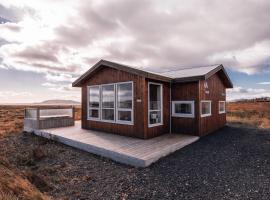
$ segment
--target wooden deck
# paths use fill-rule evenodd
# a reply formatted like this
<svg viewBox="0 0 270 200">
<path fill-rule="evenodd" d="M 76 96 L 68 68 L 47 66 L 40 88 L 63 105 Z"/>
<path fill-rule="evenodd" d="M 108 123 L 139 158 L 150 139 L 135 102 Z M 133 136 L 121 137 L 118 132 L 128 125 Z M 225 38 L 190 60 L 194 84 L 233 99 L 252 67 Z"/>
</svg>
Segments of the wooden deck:
<svg viewBox="0 0 270 200">
<path fill-rule="evenodd" d="M 192 143 L 199 139 L 199 137 L 186 135 L 176 134 L 168 134 L 151 139 L 146 140 L 116 135 L 111 134 L 102 132 L 81 129 L 80 122 L 76 122 L 75 126 L 69 127 L 57 128 L 41 130 L 36 130 L 33 132 L 37 135 L 60 142 L 73 147 L 111 159 L 118 162 L 138 167 L 144 167 L 148 166 L 152 163 L 165 156 L 177 150 L 182 148 L 187 145 Z"/>
</svg>

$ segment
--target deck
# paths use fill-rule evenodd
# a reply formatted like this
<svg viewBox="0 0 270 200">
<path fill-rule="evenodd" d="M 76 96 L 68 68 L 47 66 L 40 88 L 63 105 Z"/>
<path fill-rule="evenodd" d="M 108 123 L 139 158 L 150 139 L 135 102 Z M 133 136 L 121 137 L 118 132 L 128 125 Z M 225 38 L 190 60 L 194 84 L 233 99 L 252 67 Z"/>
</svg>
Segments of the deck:
<svg viewBox="0 0 270 200">
<path fill-rule="evenodd" d="M 147 167 L 152 163 L 163 157 L 192 143 L 199 139 L 199 137 L 186 135 L 176 134 L 167 134 L 151 139 L 145 140 L 122 136 L 101 132 L 91 130 L 87 130 L 81 129 L 81 123 L 76 121 L 75 126 L 59 128 L 55 128 L 42 130 L 34 130 L 35 134 L 46 138 L 51 139 L 82 150 L 105 157 L 121 163 L 122 163 L 138 167 Z"/>
</svg>

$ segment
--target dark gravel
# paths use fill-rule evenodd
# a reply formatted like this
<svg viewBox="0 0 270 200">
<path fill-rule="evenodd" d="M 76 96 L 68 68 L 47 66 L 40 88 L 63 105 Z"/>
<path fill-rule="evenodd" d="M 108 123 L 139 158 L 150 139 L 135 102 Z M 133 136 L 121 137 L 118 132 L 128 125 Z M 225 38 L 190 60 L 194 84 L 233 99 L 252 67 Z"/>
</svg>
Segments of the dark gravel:
<svg viewBox="0 0 270 200">
<path fill-rule="evenodd" d="M 31 174 L 30 177 L 37 177 L 46 183 L 48 187 L 42 191 L 56 199 L 169 199 L 212 199 L 270 199 L 270 131 L 268 130 L 237 128 L 238 127 L 226 127 L 215 133 L 200 139 L 199 141 L 188 146 L 162 159 L 148 168 L 140 169 L 124 165 L 50 141 L 28 134 L 23 134 L 14 136 L 0 140 L 1 149 L 5 149 L 0 154 L 7 156 L 10 162 L 26 174 Z M 32 154 L 38 148 L 39 155 L 43 155 L 41 159 L 36 159 Z M 43 190 L 37 183 L 36 186 Z"/>
</svg>

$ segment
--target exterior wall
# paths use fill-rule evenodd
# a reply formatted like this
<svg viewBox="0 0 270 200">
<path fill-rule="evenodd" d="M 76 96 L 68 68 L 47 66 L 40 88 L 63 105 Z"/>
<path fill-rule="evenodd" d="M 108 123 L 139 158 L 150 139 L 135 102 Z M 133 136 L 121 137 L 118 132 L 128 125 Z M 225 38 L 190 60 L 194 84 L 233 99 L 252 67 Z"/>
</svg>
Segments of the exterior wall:
<svg viewBox="0 0 270 200">
<path fill-rule="evenodd" d="M 98 71 L 86 82 L 82 85 L 82 128 L 87 129 L 91 129 L 128 136 L 140 138 L 150 138 L 165 134 L 170 132 L 170 83 L 162 82 L 145 78 L 141 76 L 117 70 L 107 67 L 103 67 Z M 226 89 L 218 74 L 215 74 L 205 81 L 208 83 L 208 89 L 204 88 L 205 79 L 196 82 L 184 83 L 173 83 L 171 91 L 171 101 L 191 100 L 195 100 L 195 118 L 191 118 L 171 117 L 171 123 L 172 132 L 177 133 L 203 136 L 220 128 L 226 124 L 226 114 L 218 114 L 218 102 L 226 99 Z M 133 81 L 133 103 L 134 101 L 133 112 L 134 118 L 133 125 L 127 125 L 107 122 L 87 120 L 87 86 L 121 82 L 125 82 L 126 81 Z M 163 124 L 158 126 L 150 127 L 148 125 L 148 82 L 162 83 L 163 87 Z M 212 115 L 207 117 L 201 117 L 200 104 L 201 100 L 212 100 Z M 209 94 L 205 93 L 209 90 Z"/>
<path fill-rule="evenodd" d="M 200 80 L 199 84 L 200 92 L 200 101 L 203 100 L 210 100 L 212 101 L 211 106 L 211 116 L 204 117 L 200 117 L 199 124 L 200 128 L 199 135 L 202 136 L 206 135 L 212 132 L 217 130 L 222 127 L 225 126 L 226 122 L 226 113 L 222 114 L 219 114 L 219 101 L 225 101 L 226 99 L 226 88 L 223 83 L 218 74 L 215 74 L 206 80 Z M 208 85 L 208 89 L 203 86 L 206 81 Z M 209 91 L 209 93 L 206 92 Z M 201 112 L 200 109 L 199 112 Z"/>
<path fill-rule="evenodd" d="M 121 71 L 106 67 L 102 68 L 83 85 L 82 90 L 82 128 L 96 130 L 113 133 L 128 136 L 141 138 L 145 138 L 144 126 L 145 124 L 144 116 L 145 100 L 144 95 L 145 87 L 145 78 L 140 76 Z M 87 86 L 94 85 L 104 84 L 111 83 L 124 82 L 127 81 L 133 81 L 133 91 L 134 113 L 133 111 L 134 117 L 134 125 L 127 125 L 107 122 L 87 120 Z M 141 98 L 141 102 L 136 100 Z"/>
<path fill-rule="evenodd" d="M 177 117 L 173 117 L 173 115 L 171 119 L 172 121 L 172 133 L 177 133 L 193 135 L 199 135 L 199 105 L 199 86 L 198 82 L 191 82 L 189 83 L 173 83 L 172 85 L 171 96 L 172 94 L 171 100 L 174 101 L 194 101 L 194 107 L 195 117 L 193 118 Z"/>
<path fill-rule="evenodd" d="M 146 80 L 145 84 L 146 86 L 144 92 L 144 100 L 145 104 L 144 113 L 145 120 L 144 118 L 145 124 L 145 138 L 151 138 L 162 135 L 163 134 L 169 133 L 170 129 L 170 84 L 168 83 L 160 82 L 155 80 L 147 79 Z M 152 127 L 148 127 L 148 83 L 150 82 L 158 83 L 162 84 L 163 92 L 163 124 L 161 125 L 156 126 Z"/>
</svg>

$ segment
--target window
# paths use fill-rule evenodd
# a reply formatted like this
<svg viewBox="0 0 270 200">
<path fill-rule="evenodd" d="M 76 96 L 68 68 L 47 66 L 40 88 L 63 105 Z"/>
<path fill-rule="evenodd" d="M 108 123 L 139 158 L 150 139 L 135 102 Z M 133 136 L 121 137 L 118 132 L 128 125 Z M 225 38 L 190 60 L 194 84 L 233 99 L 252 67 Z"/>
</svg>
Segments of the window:
<svg viewBox="0 0 270 200">
<path fill-rule="evenodd" d="M 185 117 L 194 118 L 194 101 L 173 101 L 172 104 L 172 116 L 177 117 Z"/>
<path fill-rule="evenodd" d="M 117 86 L 117 121 L 121 123 L 131 123 L 133 120 L 133 86 L 132 82 L 128 82 L 126 83 L 118 83 Z"/>
<path fill-rule="evenodd" d="M 89 94 L 88 98 L 88 119 L 93 120 L 98 120 L 102 121 L 115 123 L 115 122 L 123 124 L 133 124 L 133 82 L 123 82 L 121 83 L 108 84 L 93 86 L 89 86 L 88 89 Z"/>
<path fill-rule="evenodd" d="M 211 101 L 201 101 L 201 117 L 211 116 Z"/>
<path fill-rule="evenodd" d="M 226 104 L 225 101 L 219 101 L 219 114 L 225 113 L 226 111 L 225 112 L 226 108 Z"/>
<path fill-rule="evenodd" d="M 100 102 L 99 104 L 100 100 L 100 91 L 99 86 L 90 86 L 89 89 L 89 105 L 88 114 L 88 118 L 97 119 L 99 119 L 99 114 Z"/>
<path fill-rule="evenodd" d="M 161 84 L 153 83 L 149 83 L 148 86 L 148 123 L 149 127 L 150 127 L 163 124 L 162 114 L 163 110 L 162 112 L 162 86 Z"/>
<path fill-rule="evenodd" d="M 102 114 L 101 119 L 104 120 L 110 121 L 114 121 L 115 117 L 114 117 L 115 99 L 115 88 L 114 84 L 109 84 L 107 85 L 102 85 L 101 88 L 101 97 L 102 101 L 101 106 L 101 112 Z"/>
</svg>

